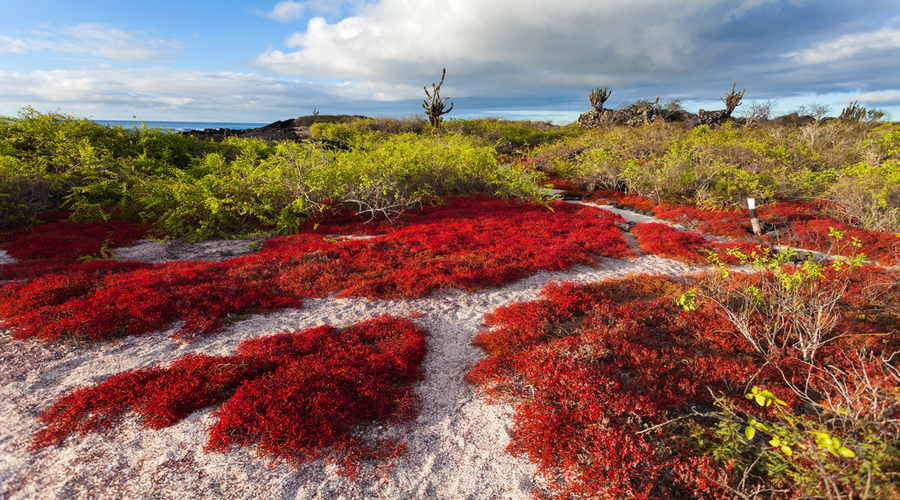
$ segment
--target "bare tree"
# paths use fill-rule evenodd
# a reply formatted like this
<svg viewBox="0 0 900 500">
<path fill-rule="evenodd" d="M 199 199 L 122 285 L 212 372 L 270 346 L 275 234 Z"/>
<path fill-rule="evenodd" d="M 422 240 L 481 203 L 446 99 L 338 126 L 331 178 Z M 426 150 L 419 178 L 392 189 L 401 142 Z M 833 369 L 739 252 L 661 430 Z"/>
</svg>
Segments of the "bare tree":
<svg viewBox="0 0 900 500">
<path fill-rule="evenodd" d="M 780 102 L 779 100 L 770 99 L 765 101 L 751 101 L 748 109 L 743 113 L 744 117 L 754 121 L 764 122 L 770 119 L 774 113 L 775 109 Z"/>
</svg>

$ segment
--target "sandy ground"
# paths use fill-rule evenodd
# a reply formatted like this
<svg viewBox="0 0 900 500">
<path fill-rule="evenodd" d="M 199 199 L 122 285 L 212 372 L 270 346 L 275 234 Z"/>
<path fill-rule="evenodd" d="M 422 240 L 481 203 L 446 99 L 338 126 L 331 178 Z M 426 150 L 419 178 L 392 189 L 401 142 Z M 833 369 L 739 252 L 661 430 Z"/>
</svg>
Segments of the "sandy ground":
<svg viewBox="0 0 900 500">
<path fill-rule="evenodd" d="M 687 274 L 692 268 L 651 255 L 628 259 L 604 259 L 595 267 L 578 266 L 567 272 L 543 272 L 508 286 L 469 293 L 450 289 L 416 301 L 373 301 L 329 298 L 305 300 L 302 308 L 255 316 L 228 326 L 225 330 L 186 345 L 168 337 L 173 330 L 83 347 L 50 345 L 29 341 L 12 341 L 6 332 L 0 334 L 0 499 L 110 498 L 321 499 L 527 499 L 539 482 L 530 462 L 506 454 L 513 406 L 485 404 L 474 388 L 463 382 L 466 371 L 484 355 L 470 344 L 485 314 L 501 305 L 533 299 L 550 280 L 588 282 L 638 273 Z M 197 411 L 178 424 L 162 430 L 145 429 L 133 414 L 107 432 L 71 437 L 60 447 L 31 451 L 27 449 L 31 435 L 39 428 L 37 416 L 53 400 L 78 387 L 92 384 L 124 370 L 169 363 L 188 352 L 227 356 L 244 339 L 327 324 L 344 326 L 381 314 L 406 316 L 417 312 L 415 320 L 429 331 L 424 380 L 414 388 L 422 402 L 421 413 L 413 423 L 370 431 L 404 440 L 409 452 L 399 459 L 386 477 L 378 477 L 371 466 L 362 469 L 357 480 L 339 475 L 323 460 L 298 466 L 273 465 L 254 457 L 253 447 L 238 448 L 227 454 L 203 452 L 212 408 Z M 234 241 L 175 246 L 147 243 L 115 251 L 119 257 L 153 261 L 193 258 L 219 260 L 252 251 L 253 245 Z M 644 222 L 651 218 L 617 210 L 628 219 Z M 0 251 L 0 263 L 11 261 Z"/>
</svg>

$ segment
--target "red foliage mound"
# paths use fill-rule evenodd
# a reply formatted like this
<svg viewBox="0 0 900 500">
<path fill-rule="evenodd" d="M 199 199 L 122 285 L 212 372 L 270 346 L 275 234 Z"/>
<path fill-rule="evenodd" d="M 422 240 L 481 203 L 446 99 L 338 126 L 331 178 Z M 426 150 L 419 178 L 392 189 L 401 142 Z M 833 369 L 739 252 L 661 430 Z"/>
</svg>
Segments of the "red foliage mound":
<svg viewBox="0 0 900 500">
<path fill-rule="evenodd" d="M 211 427 L 207 451 L 227 451 L 231 446 L 258 443 L 258 455 L 298 462 L 312 459 L 327 449 L 352 471 L 352 460 L 358 456 L 388 457 L 403 449 L 388 442 L 370 443 L 354 435 L 361 425 L 374 421 L 408 420 L 416 415 L 418 404 L 410 383 L 421 378 L 420 365 L 425 353 L 424 332 L 414 322 L 384 315 L 341 330 L 328 326 L 252 339 L 240 343 L 234 355 L 222 357 L 193 354 L 181 358 L 170 365 L 123 372 L 93 386 L 77 389 L 56 401 L 39 415 L 44 427 L 35 434 L 32 448 L 61 444 L 70 433 L 84 433 L 109 427 L 129 409 L 139 413 L 148 427 L 157 429 L 173 425 L 195 410 L 225 402 L 214 414 L 217 420 Z"/>
<path fill-rule="evenodd" d="M 645 252 L 688 263 L 708 263 L 710 254 L 714 254 L 723 262 L 733 264 L 738 263 L 738 259 L 728 253 L 728 249 L 735 249 L 744 255 L 751 257 L 760 254 L 767 255 L 771 254 L 771 248 L 762 243 L 747 240 L 725 243 L 708 241 L 700 234 L 689 231 L 680 231 L 670 226 L 659 223 L 637 224 L 631 231 L 637 238 L 639 246 Z"/>
<path fill-rule="evenodd" d="M 708 246 L 706 239 L 700 234 L 687 231 L 679 231 L 665 224 L 659 223 L 646 223 L 636 225 L 631 231 L 637 238 L 639 246 L 645 252 L 680 261 L 691 263 L 696 263 L 705 261 L 706 252 L 704 251 Z"/>
<path fill-rule="evenodd" d="M 26 231 L 12 236 L 11 241 L 2 247 L 9 255 L 19 260 L 34 259 L 49 259 L 54 258 L 74 260 L 86 256 L 97 256 L 105 244 L 110 249 L 125 245 L 144 236 L 147 232 L 147 228 L 126 221 L 112 220 L 104 222 L 70 221 L 60 221 L 37 225 Z"/>
<path fill-rule="evenodd" d="M 653 209 L 657 217 L 681 224 L 696 224 L 696 230 L 702 233 L 739 239 L 753 236 L 750 220 L 749 211 L 734 208 L 726 209 L 705 209 L 694 206 L 668 203 L 661 203 Z"/>
<path fill-rule="evenodd" d="M 506 284 L 542 269 L 563 271 L 575 264 L 592 264 L 599 256 L 620 257 L 633 255 L 610 215 L 602 215 L 598 210 L 558 202 L 547 207 L 482 197 L 452 199 L 447 206 L 428 208 L 418 214 L 406 214 L 393 232 L 368 240 L 326 238 L 312 231 L 268 241 L 260 254 L 219 262 L 179 262 L 153 266 L 116 264 L 89 267 L 85 264 L 58 265 L 34 260 L 39 269 L 51 269 L 59 273 L 30 281 L 0 284 L 0 296 L 10 302 L 0 310 L 1 325 L 12 330 L 16 338 L 38 337 L 50 342 L 65 337 L 92 340 L 157 331 L 178 320 L 185 323 L 175 335 L 182 338 L 215 331 L 232 315 L 299 306 L 302 298 L 340 292 L 341 296 L 380 298 L 418 298 L 440 288 L 457 287 L 469 290 Z M 359 225 L 345 226 L 355 232 Z M 34 277 L 22 272 L 23 279 Z"/>
<path fill-rule="evenodd" d="M 584 285 L 552 284 L 543 290 L 540 300 L 501 307 L 486 316 L 485 325 L 493 328 L 479 333 L 473 342 L 490 355 L 469 372 L 466 380 L 479 386 L 489 398 L 516 401 L 515 426 L 509 452 L 528 456 L 547 479 L 555 498 L 732 498 L 733 492 L 721 486 L 734 480 L 728 467 L 694 449 L 691 428 L 683 424 L 694 419 L 693 409 L 711 411 L 714 393 L 733 397 L 737 406 L 751 410 L 753 405 L 741 396 L 750 384 L 762 385 L 792 405 L 798 399 L 785 383 L 802 384 L 807 366 L 786 357 L 775 366 L 760 357 L 711 301 L 698 299 L 695 310 L 686 311 L 675 304 L 675 298 L 687 291 L 688 283 L 645 275 Z M 873 325 L 858 320 L 853 310 L 846 310 L 837 336 L 845 339 L 820 351 L 821 363 L 848 367 L 849 345 L 840 342 L 863 342 L 871 349 L 890 352 L 870 341 Z M 699 421 L 699 429 L 709 429 L 709 422 Z M 680 423 L 660 424 L 681 417 Z M 744 286 L 738 278 L 732 286 Z"/>
<path fill-rule="evenodd" d="M 300 301 L 278 290 L 247 279 L 235 279 L 231 272 L 241 261 L 228 263 L 202 262 L 177 262 L 153 266 L 133 263 L 89 263 L 76 266 L 69 272 L 37 279 L 23 285 L 17 282 L 6 284 L 0 289 L 0 296 L 9 302 L 0 309 L 0 314 L 7 317 L 1 325 L 12 330 L 15 339 L 34 337 L 50 342 L 64 337 L 92 341 L 130 335 L 137 335 L 163 329 L 175 321 L 185 322 L 174 336 L 183 338 L 219 330 L 228 316 L 300 306 Z"/>
<path fill-rule="evenodd" d="M 300 296 L 319 296 L 342 290 L 339 296 L 359 296 L 371 298 L 415 298 L 429 295 L 434 289 L 457 287 L 467 290 L 498 286 L 515 281 L 538 270 L 565 270 L 575 264 L 592 264 L 598 256 L 617 257 L 633 256 L 621 234 L 613 224 L 614 216 L 597 210 L 564 203 L 553 203 L 551 211 L 542 206 L 481 197 L 451 199 L 448 206 L 428 208 L 417 214 L 406 215 L 400 223 L 404 226 L 392 233 L 368 240 L 326 240 L 307 234 L 270 240 L 259 256 L 269 268 L 278 268 L 278 284 Z"/>
<path fill-rule="evenodd" d="M 49 221 L 27 229 L 3 234 L 0 247 L 13 257 L 23 262 L 0 265 L 0 280 L 10 280 L 31 279 L 50 274 L 70 272 L 79 259 L 104 258 L 103 252 L 120 246 L 124 246 L 147 234 L 147 227 L 120 220 L 112 220 L 104 222 L 69 221 L 67 212 L 54 212 L 43 216 Z"/>
<path fill-rule="evenodd" d="M 518 401 L 510 453 L 527 455 L 556 489 L 557 498 L 602 496 L 612 498 L 712 497 L 721 490 L 702 476 L 719 477 L 712 462 L 704 457 L 693 456 L 688 445 L 675 439 L 660 447 L 661 432 L 648 432 L 650 427 L 688 411 L 691 405 L 711 402 L 706 387 L 731 391 L 754 373 L 745 363 L 720 351 L 706 349 L 692 337 L 697 329 L 716 331 L 727 326 L 711 312 L 688 314 L 676 307 L 672 299 L 659 294 L 672 293 L 683 286 L 660 278 L 642 277 L 586 285 L 550 284 L 542 293 L 545 299 L 502 307 L 485 317 L 485 325 L 493 328 L 478 334 L 474 342 L 491 356 L 469 371 L 468 381 L 482 386 L 486 395 Z M 707 356 L 694 355 L 701 348 Z"/>
<path fill-rule="evenodd" d="M 889 265 L 900 264 L 900 236 L 889 234 L 862 230 L 852 227 L 829 216 L 822 202 L 796 202 L 784 201 L 761 206 L 758 211 L 759 220 L 778 232 L 779 236 L 762 236 L 762 240 L 770 243 L 846 256 L 845 250 L 852 252 L 854 248 L 835 249 L 834 241 L 830 236 L 830 228 L 844 232 L 846 240 L 857 238 L 862 245 L 862 251 L 870 259 Z M 697 231 L 708 234 L 739 239 L 753 237 L 749 222 L 750 218 L 748 209 L 705 209 L 694 206 L 663 203 L 653 209 L 657 217 L 683 224 L 695 221 Z"/>
</svg>

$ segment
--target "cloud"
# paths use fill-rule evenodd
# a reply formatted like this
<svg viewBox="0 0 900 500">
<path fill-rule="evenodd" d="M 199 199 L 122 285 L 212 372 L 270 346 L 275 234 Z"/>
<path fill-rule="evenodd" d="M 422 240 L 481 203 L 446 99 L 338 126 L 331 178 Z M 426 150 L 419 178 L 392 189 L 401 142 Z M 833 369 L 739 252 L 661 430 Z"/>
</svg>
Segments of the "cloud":
<svg viewBox="0 0 900 500">
<path fill-rule="evenodd" d="M 813 66 L 832 60 L 836 49 L 842 54 L 893 48 L 900 31 L 884 28 L 869 34 L 840 36 L 834 41 L 810 47 L 808 40 L 822 39 L 861 25 L 880 26 L 872 21 L 892 8 L 880 0 L 862 0 L 865 5 L 853 9 L 825 8 L 807 0 L 691 0 L 680 2 L 657 0 L 622 2 L 615 0 L 571 0 L 553 3 L 523 0 L 420 0 L 384 0 L 357 5 L 350 15 L 331 20 L 321 15 L 307 20 L 306 28 L 285 38 L 284 47 L 275 47 L 252 58 L 250 65 L 265 72 L 314 78 L 324 81 L 369 82 L 373 98 L 390 100 L 418 98 L 421 87 L 412 83 L 428 84 L 447 68 L 445 91 L 456 96 L 525 96 L 551 89 L 575 90 L 604 86 L 620 90 L 617 97 L 643 91 L 687 98 L 700 97 L 738 79 L 768 91 L 811 83 L 825 85 L 836 82 L 829 90 L 859 88 L 859 82 L 847 82 L 845 67 L 830 66 L 798 73 L 800 59 Z M 876 60 L 852 67 L 856 74 L 871 74 Z M 895 70 L 877 86 L 888 85 Z M 787 72 L 804 79 L 787 80 Z"/>
<path fill-rule="evenodd" d="M 889 91 L 865 93 L 843 99 L 839 102 L 846 103 L 854 101 L 858 101 L 870 106 L 875 105 L 895 106 L 900 105 L 900 90 L 895 91 Z"/>
<path fill-rule="evenodd" d="M 166 57 L 182 45 L 177 41 L 148 38 L 144 32 L 138 31 L 129 32 L 114 28 L 107 24 L 89 23 L 72 25 L 64 25 L 52 31 L 44 30 L 32 33 L 36 36 L 16 39 L 6 36 L 0 37 L 0 52 L 5 52 L 23 55 L 29 52 L 50 52 L 72 54 L 79 56 L 93 56 L 114 61 L 133 62 L 157 61 Z"/>
<path fill-rule="evenodd" d="M 8 116 L 27 104 L 42 109 L 61 107 L 67 113 L 86 115 L 102 112 L 104 119 L 127 118 L 135 115 L 145 120 L 165 119 L 238 121 L 242 119 L 262 122 L 310 113 L 314 107 L 324 111 L 349 102 L 334 86 L 320 85 L 269 77 L 254 73 L 238 73 L 228 72 L 208 73 L 163 67 L 149 68 L 121 68 L 109 65 L 98 65 L 93 67 L 71 70 L 37 71 L 22 73 L 0 71 L 0 79 L 4 84 L 0 89 L 0 114 Z"/>
<path fill-rule="evenodd" d="M 446 66 L 448 70 L 447 89 L 459 95 L 503 95 L 546 86 L 585 87 L 597 84 L 614 85 L 624 82 L 622 75 L 639 75 L 651 79 L 686 71 L 694 55 L 703 48 L 702 31 L 721 22 L 724 12 L 717 12 L 706 26 L 692 27 L 693 20 L 708 11 L 708 3 L 728 4 L 711 0 L 697 0 L 675 6 L 664 0 L 623 3 L 593 0 L 574 0 L 560 3 L 524 2 L 517 0 L 434 0 L 415 2 L 386 0 L 361 6 L 354 15 L 331 23 L 323 17 L 310 18 L 305 29 L 288 37 L 284 45 L 297 51 L 270 50 L 257 56 L 251 65 L 278 74 L 314 76 L 326 80 L 383 82 L 386 86 L 433 79 Z"/>
<path fill-rule="evenodd" d="M 284 1 L 276 4 L 272 11 L 266 14 L 266 17 L 281 22 L 287 22 L 299 18 L 301 18 L 306 10 L 306 6 L 304 2 Z"/>
<path fill-rule="evenodd" d="M 285 0 L 275 5 L 271 11 L 265 14 L 267 18 L 281 22 L 288 22 L 302 18 L 308 13 L 313 12 L 323 14 L 331 14 L 338 13 L 346 5 L 354 5 L 358 6 L 362 4 L 363 0 L 315 0 L 299 1 Z"/>
<path fill-rule="evenodd" d="M 818 64 L 835 61 L 846 60 L 856 57 L 864 53 L 869 53 L 885 51 L 891 51 L 896 56 L 896 50 L 900 48 L 900 29 L 886 28 L 868 33 L 856 33 L 841 36 L 831 41 L 818 43 L 809 48 L 784 54 L 785 57 L 802 64 Z"/>
<path fill-rule="evenodd" d="M 25 41 L 11 38 L 6 36 L 0 36 L 0 54 L 5 53 L 20 55 L 24 54 L 28 48 L 28 45 Z"/>
</svg>

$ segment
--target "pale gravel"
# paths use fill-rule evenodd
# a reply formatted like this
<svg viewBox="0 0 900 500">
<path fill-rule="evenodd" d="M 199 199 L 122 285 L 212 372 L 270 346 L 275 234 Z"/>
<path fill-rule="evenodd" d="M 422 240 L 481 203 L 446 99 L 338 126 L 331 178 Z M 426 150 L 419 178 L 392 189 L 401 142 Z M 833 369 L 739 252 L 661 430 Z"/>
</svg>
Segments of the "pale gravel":
<svg viewBox="0 0 900 500">
<path fill-rule="evenodd" d="M 541 272 L 508 286 L 467 293 L 452 288 L 418 300 L 306 299 L 302 307 L 253 317 L 228 325 L 225 330 L 184 345 L 170 338 L 171 330 L 89 346 L 46 345 L 31 341 L 12 341 L 6 332 L 0 338 L 0 493 L 1 499 L 128 499 L 132 498 L 287 499 L 528 499 L 539 482 L 533 464 L 505 453 L 514 407 L 506 404 L 486 404 L 473 387 L 466 384 L 463 375 L 485 355 L 469 343 L 481 327 L 484 315 L 499 306 L 532 299 L 550 281 L 589 282 L 647 272 L 678 276 L 698 270 L 654 255 L 625 259 L 604 259 L 594 267 L 577 266 L 568 272 Z M 371 465 L 363 468 L 356 480 L 342 476 L 322 460 L 298 466 L 274 465 L 255 457 L 253 447 L 242 447 L 227 453 L 204 453 L 212 408 L 196 411 L 177 424 L 161 430 L 143 429 L 137 417 L 130 414 L 109 431 L 68 438 L 62 446 L 33 451 L 27 449 L 31 435 L 39 429 L 37 415 L 53 401 L 75 388 L 96 383 L 124 370 L 166 364 L 188 353 L 228 355 L 245 339 L 326 324 L 346 326 L 383 313 L 411 317 L 429 332 L 424 379 L 414 387 L 423 407 L 415 422 L 368 430 L 370 434 L 400 438 L 409 448 L 385 477 L 377 477 Z M 118 256 L 151 261 L 171 260 L 172 252 L 151 242 L 116 251 Z M 218 260 L 234 250 L 233 243 L 205 244 L 195 256 Z"/>
</svg>

